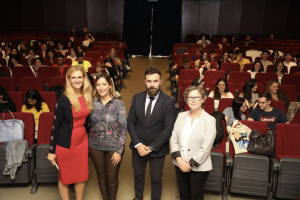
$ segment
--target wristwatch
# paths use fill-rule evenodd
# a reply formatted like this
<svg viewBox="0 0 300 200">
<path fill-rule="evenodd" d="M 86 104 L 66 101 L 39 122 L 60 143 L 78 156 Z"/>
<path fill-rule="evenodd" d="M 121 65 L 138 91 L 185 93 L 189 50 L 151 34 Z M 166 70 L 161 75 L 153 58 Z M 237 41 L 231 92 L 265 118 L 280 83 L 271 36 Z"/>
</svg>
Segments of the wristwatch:
<svg viewBox="0 0 300 200">
<path fill-rule="evenodd" d="M 151 151 L 155 151 L 154 150 L 150 145 L 149 148 Z"/>
</svg>

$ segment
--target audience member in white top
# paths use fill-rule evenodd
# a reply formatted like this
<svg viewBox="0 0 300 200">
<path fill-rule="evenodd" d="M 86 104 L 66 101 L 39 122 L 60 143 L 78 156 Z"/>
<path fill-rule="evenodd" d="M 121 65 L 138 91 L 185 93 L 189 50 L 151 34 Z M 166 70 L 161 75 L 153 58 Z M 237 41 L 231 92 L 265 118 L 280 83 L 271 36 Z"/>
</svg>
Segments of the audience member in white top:
<svg viewBox="0 0 300 200">
<path fill-rule="evenodd" d="M 57 43 L 57 49 L 55 51 L 61 52 L 64 57 L 65 55 L 65 53 L 69 51 L 66 49 L 65 48 L 63 43 L 59 41 Z"/>
<path fill-rule="evenodd" d="M 196 60 L 195 63 L 195 68 L 198 69 L 199 67 L 200 61 L 203 61 L 208 60 L 208 53 L 204 51 L 201 55 L 200 59 Z"/>
<path fill-rule="evenodd" d="M 19 63 L 19 57 L 18 59 L 17 55 L 12 55 L 10 59 L 10 60 L 12 64 L 11 69 L 14 67 L 23 66 L 23 65 Z"/>
<path fill-rule="evenodd" d="M 276 67 L 274 68 L 273 73 L 276 73 L 278 76 L 278 81 L 281 85 L 282 78 L 285 73 L 286 73 L 285 70 L 283 62 L 279 61 L 281 62 L 276 63 Z"/>
<path fill-rule="evenodd" d="M 292 54 L 290 52 L 286 52 L 284 55 L 284 57 L 285 61 L 283 63 L 285 64 L 283 65 L 287 67 L 287 73 L 290 74 L 290 70 L 292 66 L 296 66 L 298 65 L 294 62 L 292 62 L 290 61 L 292 57 Z"/>
<path fill-rule="evenodd" d="M 273 64 L 275 65 L 277 62 L 278 57 L 279 59 L 279 52 L 277 51 L 273 51 L 271 56 L 273 59 Z"/>
<path fill-rule="evenodd" d="M 246 100 L 246 104 L 251 111 L 252 109 L 250 108 L 253 108 L 255 101 L 258 100 L 258 93 L 256 93 L 257 89 L 257 81 L 254 79 L 250 79 L 245 83 L 242 93 L 238 96 L 244 98 Z"/>
<path fill-rule="evenodd" d="M 201 38 L 200 36 L 201 39 L 197 41 L 197 44 L 202 44 L 204 48 L 206 48 L 204 47 L 208 44 L 212 44 L 211 43 L 208 39 L 207 40 L 205 34 L 202 34 Z"/>
<path fill-rule="evenodd" d="M 273 65 L 273 63 L 267 59 L 270 55 L 270 52 L 267 50 L 263 50 L 261 56 L 262 57 L 261 62 L 263 66 L 264 72 L 268 71 L 267 70 L 268 65 Z"/>
<path fill-rule="evenodd" d="M 199 70 L 200 76 L 202 80 L 204 78 L 204 74 L 206 70 L 212 70 L 216 71 L 217 70 L 213 68 L 210 61 L 209 60 L 205 60 L 203 64 Z"/>
<path fill-rule="evenodd" d="M 42 67 L 47 65 L 43 65 L 43 59 L 40 57 L 39 57 L 35 59 L 35 65 L 31 65 L 30 67 L 32 71 L 35 76 L 38 74 L 38 70 L 41 66 Z"/>
<path fill-rule="evenodd" d="M 256 72 L 257 73 L 264 73 L 264 68 L 262 63 L 260 62 L 262 61 L 257 60 L 259 61 L 255 61 L 253 64 L 251 69 L 247 71 L 247 72 L 251 74 L 251 79 L 255 79 Z"/>
<path fill-rule="evenodd" d="M 214 106 L 216 111 L 218 110 L 219 102 L 221 98 L 234 98 L 234 97 L 230 91 L 229 93 L 228 86 L 226 79 L 222 78 L 220 78 L 216 83 L 216 87 L 214 91 L 211 91 L 208 97 L 210 97 L 214 99 Z"/>
<path fill-rule="evenodd" d="M 36 58 L 40 56 L 38 55 L 36 55 L 34 49 L 35 48 L 29 48 L 29 55 L 28 55 L 25 57 L 28 61 L 28 66 L 32 65 L 31 64 L 31 60 Z"/>
<path fill-rule="evenodd" d="M 76 50 L 77 52 L 76 48 L 71 48 L 70 51 L 70 55 L 66 57 L 69 58 L 72 60 L 72 63 L 76 61 L 77 58 L 77 54 Z"/>
</svg>

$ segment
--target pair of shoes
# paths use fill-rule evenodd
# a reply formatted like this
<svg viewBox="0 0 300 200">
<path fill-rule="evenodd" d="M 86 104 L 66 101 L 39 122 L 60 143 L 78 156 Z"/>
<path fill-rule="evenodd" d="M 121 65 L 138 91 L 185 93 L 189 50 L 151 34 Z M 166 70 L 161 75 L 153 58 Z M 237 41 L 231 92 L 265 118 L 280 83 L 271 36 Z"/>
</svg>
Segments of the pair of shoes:
<svg viewBox="0 0 300 200">
<path fill-rule="evenodd" d="M 117 91 L 115 91 L 115 93 L 116 97 L 120 97 L 122 95 Z"/>
<path fill-rule="evenodd" d="M 143 200 L 143 197 L 139 199 L 135 198 L 132 200 Z"/>
<path fill-rule="evenodd" d="M 131 70 L 130 69 L 130 68 L 127 64 L 126 67 L 127 71 Z"/>
</svg>

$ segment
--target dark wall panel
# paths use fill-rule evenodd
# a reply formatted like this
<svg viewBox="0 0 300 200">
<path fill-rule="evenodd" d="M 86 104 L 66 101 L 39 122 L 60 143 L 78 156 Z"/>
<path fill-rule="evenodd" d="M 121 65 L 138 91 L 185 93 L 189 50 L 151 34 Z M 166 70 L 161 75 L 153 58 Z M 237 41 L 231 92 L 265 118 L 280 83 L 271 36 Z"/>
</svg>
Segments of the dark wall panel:
<svg viewBox="0 0 300 200">
<path fill-rule="evenodd" d="M 10 29 L 8 28 L 17 29 L 22 29 L 22 19 L 21 4 L 21 0 L 10 0 L 6 1 L 0 1 L 0 9 L 1 7 L 0 18 L 2 19 L 0 24 L 0 28 L 5 28 Z"/>
<path fill-rule="evenodd" d="M 88 10 L 87 14 L 88 26 L 89 30 L 93 31 L 94 30 L 101 32 L 106 32 L 107 26 L 107 5 L 106 0 L 87 0 L 87 10 Z"/>
<path fill-rule="evenodd" d="M 66 11 L 65 13 L 66 8 L 66 4 L 65 0 L 50 0 L 52 1 L 47 0 L 43 0 L 44 10 L 44 24 L 45 30 L 71 30 L 71 28 L 67 27 L 66 26 Z"/>
<path fill-rule="evenodd" d="M 182 42 L 184 42 L 187 34 L 198 34 L 199 14 L 199 1 L 183 1 L 182 4 Z"/>
<path fill-rule="evenodd" d="M 242 9 L 242 5 L 243 1 L 235 0 L 221 0 L 220 5 L 219 19 L 218 30 L 219 33 L 229 33 L 227 34 L 234 33 L 238 33 L 240 30 L 241 17 Z"/>
<path fill-rule="evenodd" d="M 124 10 L 124 0 L 110 0 L 108 1 L 107 2 L 107 14 L 108 28 L 108 32 L 120 33 L 119 34 L 119 39 L 122 40 L 123 36 L 123 28 Z"/>
<path fill-rule="evenodd" d="M 200 6 L 199 25 L 199 33 L 216 33 L 218 32 L 219 14 L 220 4 L 220 0 L 209 1 L 205 0 L 200 0 Z"/>
<path fill-rule="evenodd" d="M 39 0 L 27 0 L 25 1 L 21 1 L 22 21 L 23 25 L 23 29 L 44 29 L 44 10 L 43 1 Z"/>
<path fill-rule="evenodd" d="M 293 2 L 289 4 L 289 9 L 287 21 L 286 30 L 286 34 L 300 34 L 300 28 L 299 24 L 300 14 L 299 10 L 300 6 L 300 2 L 299 0 L 297 1 L 293 1 Z"/>
<path fill-rule="evenodd" d="M 274 0 L 267 0 L 266 5 L 267 5 L 265 9 L 263 33 L 266 34 L 274 33 L 277 34 L 285 34 L 286 28 L 290 1 Z M 299 6 L 298 9 L 299 11 Z"/>
<path fill-rule="evenodd" d="M 266 5 L 266 0 L 244 0 L 242 6 L 242 11 L 240 29 L 240 33 L 243 34 L 262 34 L 263 30 L 264 22 L 264 13 Z"/>
<path fill-rule="evenodd" d="M 87 1 L 85 0 L 65 0 L 66 2 L 66 25 L 67 29 L 72 29 L 70 28 L 75 27 L 79 30 L 81 30 L 88 25 L 87 14 Z"/>
</svg>

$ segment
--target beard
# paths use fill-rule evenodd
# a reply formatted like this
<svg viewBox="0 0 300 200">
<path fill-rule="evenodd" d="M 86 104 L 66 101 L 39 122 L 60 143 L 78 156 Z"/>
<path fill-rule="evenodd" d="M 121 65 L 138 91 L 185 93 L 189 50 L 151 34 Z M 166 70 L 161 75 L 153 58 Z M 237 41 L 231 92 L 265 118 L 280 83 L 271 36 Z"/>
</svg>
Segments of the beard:
<svg viewBox="0 0 300 200">
<path fill-rule="evenodd" d="M 147 92 L 150 97 L 154 97 L 155 96 L 160 92 L 161 88 L 160 84 L 158 88 L 153 87 L 147 88 L 147 85 L 146 88 Z"/>
</svg>

